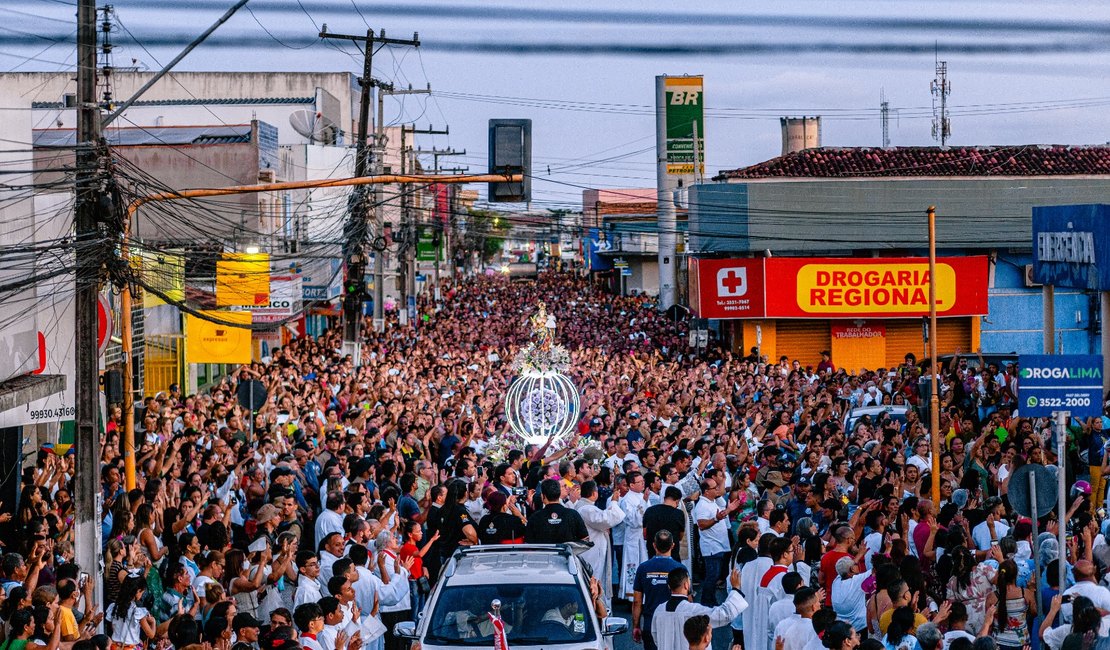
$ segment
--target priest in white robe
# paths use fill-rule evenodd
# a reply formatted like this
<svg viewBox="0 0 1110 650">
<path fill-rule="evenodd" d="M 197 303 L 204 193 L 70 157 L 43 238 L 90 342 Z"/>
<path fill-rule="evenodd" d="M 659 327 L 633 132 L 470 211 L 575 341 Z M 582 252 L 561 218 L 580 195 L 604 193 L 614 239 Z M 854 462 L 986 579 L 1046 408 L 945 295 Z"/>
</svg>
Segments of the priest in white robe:
<svg viewBox="0 0 1110 650">
<path fill-rule="evenodd" d="M 625 518 L 625 513 L 616 500 L 610 499 L 605 510 L 596 507 L 597 489 L 595 481 L 582 482 L 580 497 L 573 507 L 581 516 L 589 533 L 589 541 L 593 543 L 592 548 L 580 554 L 580 558 L 587 563 L 601 584 L 606 605 L 610 607 L 612 596 L 612 583 L 609 577 L 612 571 L 611 564 L 610 530 L 622 524 Z"/>
<path fill-rule="evenodd" d="M 675 568 L 668 577 L 668 583 L 671 589 L 671 597 L 656 609 L 652 619 L 652 636 L 659 650 L 689 648 L 683 633 L 683 626 L 688 619 L 700 615 L 708 615 L 710 624 L 714 628 L 728 625 L 730 621 L 748 608 L 748 603 L 739 592 L 740 574 L 734 570 L 730 576 L 731 589 L 724 603 L 713 608 L 690 601 L 690 582 L 689 575 L 684 568 Z"/>
<path fill-rule="evenodd" d="M 629 490 L 620 500 L 619 505 L 625 515 L 623 523 L 624 531 L 624 542 L 621 565 L 619 569 L 620 579 L 617 597 L 632 601 L 633 597 L 635 576 L 640 564 L 648 559 L 646 544 L 643 531 L 643 516 L 649 506 L 647 500 L 644 496 L 645 482 L 643 475 L 637 471 L 632 471 L 626 474 Z"/>
</svg>

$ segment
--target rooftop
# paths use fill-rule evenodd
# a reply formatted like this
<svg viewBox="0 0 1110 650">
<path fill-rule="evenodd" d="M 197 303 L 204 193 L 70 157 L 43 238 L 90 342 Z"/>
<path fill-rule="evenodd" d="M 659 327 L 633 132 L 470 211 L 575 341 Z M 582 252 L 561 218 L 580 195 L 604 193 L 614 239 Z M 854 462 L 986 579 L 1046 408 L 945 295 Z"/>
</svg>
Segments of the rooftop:
<svg viewBox="0 0 1110 650">
<path fill-rule="evenodd" d="M 139 100 L 133 103 L 133 107 L 152 106 L 183 106 L 206 105 L 287 105 L 310 104 L 314 103 L 316 97 L 307 97 L 240 98 L 196 98 L 174 99 Z M 62 101 L 36 101 L 32 103 L 32 109 L 61 109 L 66 108 Z"/>
<path fill-rule="evenodd" d="M 251 124 L 242 125 L 138 127 L 111 128 L 106 131 L 105 135 L 110 145 L 117 146 L 188 145 L 247 143 L 251 141 Z M 33 147 L 73 148 L 76 144 L 76 133 L 74 129 L 34 129 L 33 134 Z"/>
<path fill-rule="evenodd" d="M 1014 146 L 950 147 L 844 148 L 827 147 L 802 150 L 744 168 L 723 171 L 713 180 L 788 178 L 916 177 L 1063 176 L 1110 175 L 1110 146 L 1018 145 Z"/>
</svg>

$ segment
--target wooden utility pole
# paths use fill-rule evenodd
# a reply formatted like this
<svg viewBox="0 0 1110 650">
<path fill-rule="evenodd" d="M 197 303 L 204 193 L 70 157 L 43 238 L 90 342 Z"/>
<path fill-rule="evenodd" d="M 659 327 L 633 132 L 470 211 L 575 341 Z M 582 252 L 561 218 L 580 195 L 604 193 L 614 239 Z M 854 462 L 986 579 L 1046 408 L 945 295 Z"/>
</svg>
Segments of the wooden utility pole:
<svg viewBox="0 0 1110 650">
<path fill-rule="evenodd" d="M 97 342 L 99 281 L 102 264 L 99 227 L 102 201 L 105 196 L 100 175 L 101 121 L 96 95 L 97 54 L 97 15 L 96 0 L 79 0 L 77 10 L 77 97 L 78 107 L 75 187 L 76 269 L 76 372 L 75 435 L 76 457 L 74 500 L 75 504 L 75 520 L 74 524 L 76 560 L 82 570 L 96 577 L 104 570 L 100 563 L 101 548 L 100 457 L 97 410 L 99 403 L 99 359 Z M 100 580 L 95 580 L 95 603 L 102 607 Z M 123 388 L 131 390 L 130 383 Z"/>
<path fill-rule="evenodd" d="M 365 275 L 369 258 L 368 242 L 369 222 L 372 215 L 365 187 L 359 187 L 351 198 L 344 248 L 344 262 L 346 266 L 346 281 L 344 285 L 343 313 L 344 317 L 344 348 L 346 353 L 351 354 L 356 366 L 361 365 L 360 346 L 362 338 L 361 326 L 363 302 L 365 298 Z M 355 177 L 366 177 L 370 167 L 368 134 L 370 117 L 370 89 L 374 82 L 372 75 L 372 60 L 375 46 L 395 45 L 420 46 L 418 34 L 414 32 L 413 39 L 400 39 L 386 38 L 384 30 L 377 36 L 369 29 L 364 36 L 327 33 L 326 24 L 320 33 L 320 38 L 348 40 L 362 43 L 364 50 L 364 69 L 359 81 L 361 87 Z M 376 278 L 376 291 L 379 283 Z"/>
</svg>

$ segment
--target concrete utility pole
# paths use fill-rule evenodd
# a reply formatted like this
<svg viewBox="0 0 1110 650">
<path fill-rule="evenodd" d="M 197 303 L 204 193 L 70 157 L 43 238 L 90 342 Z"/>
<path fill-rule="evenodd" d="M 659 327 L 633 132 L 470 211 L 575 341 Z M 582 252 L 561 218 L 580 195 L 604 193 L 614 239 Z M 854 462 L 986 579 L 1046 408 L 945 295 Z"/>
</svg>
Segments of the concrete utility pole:
<svg viewBox="0 0 1110 650">
<path fill-rule="evenodd" d="M 370 209 L 365 188 L 361 186 L 352 196 L 344 246 L 344 260 L 347 280 L 344 284 L 345 295 L 343 302 L 344 326 L 344 352 L 352 355 L 356 365 L 361 365 L 362 309 L 365 293 L 365 274 L 368 261 L 368 241 Z M 376 37 L 371 29 L 361 36 L 328 33 L 325 24 L 319 37 L 362 42 L 364 50 L 364 69 L 359 81 L 361 89 L 355 176 L 361 177 L 367 176 L 369 171 L 369 153 L 368 134 L 370 114 L 370 89 L 374 82 L 372 78 L 372 61 L 375 45 L 406 45 L 416 47 L 420 44 L 418 34 L 414 32 L 413 39 L 400 39 L 386 38 L 384 30 Z"/>
<path fill-rule="evenodd" d="M 404 325 L 416 318 L 416 248 L 419 238 L 418 219 L 414 219 L 411 213 L 412 199 L 411 195 L 413 190 L 409 184 L 403 184 L 401 193 L 403 245 L 402 266 L 402 275 L 405 298 L 405 307 L 400 312 L 399 324 Z M 420 129 L 414 126 L 408 127 L 401 125 L 401 154 L 402 174 L 406 173 L 406 164 L 410 167 L 407 173 L 415 173 L 415 148 L 407 145 L 407 135 L 428 134 L 449 135 L 449 127 L 439 131 L 430 126 L 426 129 Z"/>
<path fill-rule="evenodd" d="M 430 83 L 423 89 L 413 89 L 410 84 L 409 88 L 396 89 L 393 84 L 378 83 L 377 104 L 375 174 L 382 174 L 387 145 L 384 129 L 384 96 L 399 95 L 431 94 Z M 384 328 L 384 310 L 385 258 L 388 253 L 388 246 L 382 246 L 382 250 L 375 251 L 374 286 L 374 326 L 381 332 Z M 374 190 L 375 194 L 375 213 L 379 235 L 385 232 L 383 213 L 384 200 L 381 186 L 376 186 Z M 407 314 L 403 309 L 399 311 L 399 318 L 407 319 Z M 403 157 L 404 153 L 402 149 L 402 169 L 404 168 Z"/>
<path fill-rule="evenodd" d="M 101 552 L 99 462 L 100 458 L 97 414 L 99 399 L 98 377 L 99 365 L 97 340 L 98 318 L 98 292 L 101 266 L 100 247 L 93 244 L 100 238 L 99 229 L 101 202 L 105 196 L 99 175 L 101 141 L 100 112 L 96 97 L 97 39 L 97 15 L 96 0 L 79 0 L 77 14 L 77 92 L 78 110 L 76 164 L 76 324 L 76 416 L 75 518 L 74 524 L 76 560 L 82 570 L 95 576 L 102 573 Z M 101 580 L 96 580 L 94 601 L 102 610 Z M 132 388 L 129 382 L 123 389 L 129 392 Z"/>
<path fill-rule="evenodd" d="M 449 187 L 448 213 L 444 222 L 437 222 L 433 226 L 437 235 L 434 242 L 435 252 L 435 260 L 433 280 L 434 292 L 434 297 L 437 302 L 441 299 L 440 276 L 441 257 L 440 252 L 442 241 L 447 240 L 446 249 L 450 251 L 449 236 L 450 224 L 452 216 L 454 193 L 454 189 Z M 434 148 L 430 150 L 415 149 L 413 154 L 420 155 L 433 155 L 433 173 L 440 174 L 439 157 L 466 155 L 466 149 L 459 151 L 452 149 L 438 149 Z M 450 275 L 450 263 L 448 270 Z"/>
</svg>

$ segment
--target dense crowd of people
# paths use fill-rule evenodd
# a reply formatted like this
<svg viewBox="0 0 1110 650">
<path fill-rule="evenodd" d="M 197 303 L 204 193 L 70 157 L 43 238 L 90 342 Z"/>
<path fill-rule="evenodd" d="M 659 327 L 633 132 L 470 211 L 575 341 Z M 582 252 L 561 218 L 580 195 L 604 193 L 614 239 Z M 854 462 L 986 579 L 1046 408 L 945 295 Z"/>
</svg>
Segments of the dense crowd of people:
<svg viewBox="0 0 1110 650">
<path fill-rule="evenodd" d="M 828 357 L 794 360 L 687 346 L 685 324 L 658 311 L 648 296 L 614 296 L 577 274 L 551 272 L 532 282 L 481 276 L 445 286 L 441 303 L 423 299 L 416 328 L 367 329 L 360 360 L 343 356 L 337 330 L 298 339 L 194 396 L 173 389 L 144 399 L 138 419 L 137 485 L 125 489 L 119 408 L 109 409 L 101 456 L 104 569 L 76 566 L 72 538 L 74 457 L 45 448 L 25 474 L 22 495 L 0 565 L 4 650 L 32 645 L 79 650 L 162 648 L 236 650 L 406 648 L 393 626 L 419 616 L 446 563 L 459 548 L 485 544 L 576 542 L 591 579 L 592 612 L 602 618 L 614 606 L 631 608 L 632 639 L 648 649 L 707 648 L 713 627 L 732 627 L 733 643 L 749 650 L 955 650 L 1038 647 L 1087 650 L 1110 643 L 1109 553 L 1104 519 L 1107 417 L 1069 423 L 1066 458 L 1059 458 L 1048 423 L 1020 417 L 1015 407 L 1017 368 L 977 364 L 973 354 L 939 370 L 942 446 L 939 476 L 934 477 L 926 424 L 913 407 L 924 406 L 919 380 L 933 371 L 908 354 L 902 365 L 849 374 Z M 552 445 L 525 446 L 493 461 L 488 453 L 508 430 L 503 399 L 514 374 L 510 359 L 529 336 L 528 319 L 541 299 L 558 321 L 557 340 L 571 352 L 570 375 L 582 396 L 577 435 L 593 442 L 581 453 Z M 1016 514 L 1007 498 L 1009 476 L 1027 462 L 1066 472 L 1072 506 L 1064 522 L 1051 513 L 1035 523 Z M 239 381 L 259 379 L 268 391 L 265 405 L 252 414 L 234 399 Z M 461 619 L 455 634 L 467 646 L 494 634 L 488 620 Z M 556 607 L 543 614 L 544 624 L 573 626 L 582 620 Z M 853 407 L 892 405 L 874 417 L 848 418 Z M 940 507 L 929 498 L 933 480 L 940 481 Z M 1065 549 L 1055 542 L 1060 525 L 1069 531 Z M 93 606 L 98 580 L 105 609 Z"/>
</svg>

